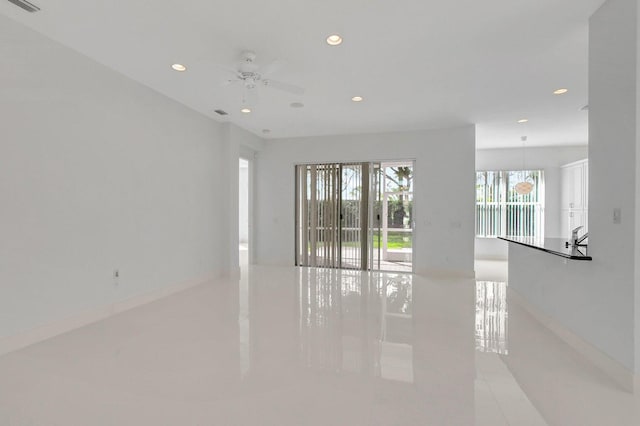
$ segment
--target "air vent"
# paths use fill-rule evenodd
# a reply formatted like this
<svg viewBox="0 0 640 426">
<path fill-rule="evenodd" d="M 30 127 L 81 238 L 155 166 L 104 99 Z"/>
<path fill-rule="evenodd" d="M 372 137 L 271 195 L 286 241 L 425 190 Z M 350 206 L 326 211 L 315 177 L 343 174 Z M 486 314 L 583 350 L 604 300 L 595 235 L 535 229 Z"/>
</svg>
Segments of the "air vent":
<svg viewBox="0 0 640 426">
<path fill-rule="evenodd" d="M 21 8 L 29 12 L 34 12 L 41 11 L 39 7 L 25 0 L 8 0 L 8 1 Z"/>
<path fill-rule="evenodd" d="M 220 109 L 218 109 L 214 111 L 216 112 L 216 113 L 222 116 L 225 116 L 229 114 L 225 111 Z"/>
</svg>

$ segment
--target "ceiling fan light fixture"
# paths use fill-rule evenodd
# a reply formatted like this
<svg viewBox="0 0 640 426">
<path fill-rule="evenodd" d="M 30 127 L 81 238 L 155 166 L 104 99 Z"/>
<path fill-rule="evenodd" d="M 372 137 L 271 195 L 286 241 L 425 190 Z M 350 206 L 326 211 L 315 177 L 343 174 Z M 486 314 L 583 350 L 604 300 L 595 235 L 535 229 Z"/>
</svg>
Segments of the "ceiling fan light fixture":
<svg viewBox="0 0 640 426">
<path fill-rule="evenodd" d="M 327 44 L 334 46 L 340 45 L 343 41 L 342 37 L 340 35 L 336 34 L 331 34 L 333 35 L 329 35 L 326 39 Z"/>
<path fill-rule="evenodd" d="M 183 72 L 187 70 L 187 68 L 185 65 L 177 63 L 175 63 L 171 65 L 171 67 L 172 69 L 179 72 Z"/>
<path fill-rule="evenodd" d="M 245 107 L 240 110 L 242 113 L 247 114 L 251 113 L 253 111 L 249 108 Z"/>
<path fill-rule="evenodd" d="M 260 92 L 259 87 L 265 87 L 290 93 L 299 96 L 303 95 L 305 90 L 299 86 L 265 77 L 273 72 L 281 61 L 275 61 L 265 66 L 258 65 L 255 61 L 256 56 L 255 52 L 249 51 L 245 51 L 242 56 L 240 62 L 234 68 L 225 68 L 227 72 L 231 73 L 233 77 L 226 80 L 221 86 L 229 86 L 235 84 L 241 87 L 242 91 L 242 101 L 239 105 L 247 105 L 247 97 L 256 96 Z"/>
</svg>

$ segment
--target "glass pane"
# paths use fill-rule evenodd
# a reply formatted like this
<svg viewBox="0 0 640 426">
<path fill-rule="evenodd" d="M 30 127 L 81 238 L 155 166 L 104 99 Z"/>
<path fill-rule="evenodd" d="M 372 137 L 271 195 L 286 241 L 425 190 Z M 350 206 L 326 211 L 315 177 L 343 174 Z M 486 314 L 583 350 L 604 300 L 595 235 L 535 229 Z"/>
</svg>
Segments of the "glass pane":
<svg viewBox="0 0 640 426">
<path fill-rule="evenodd" d="M 390 271 L 412 271 L 413 221 L 413 171 L 413 162 L 395 162 L 393 163 L 381 163 L 384 194 L 382 196 L 382 229 L 380 245 L 381 253 L 380 269 Z"/>
<path fill-rule="evenodd" d="M 476 175 L 476 202 L 482 202 L 482 204 L 485 200 L 485 188 L 487 180 L 486 177 L 486 173 L 484 172 L 477 172 Z"/>
<path fill-rule="evenodd" d="M 542 238 L 544 231 L 544 176 L 542 170 L 513 170 L 509 171 L 498 171 L 476 172 L 476 235 L 490 237 L 504 235 Z M 531 192 L 524 194 L 517 193 L 516 188 L 520 182 L 527 182 L 533 186 Z"/>
<path fill-rule="evenodd" d="M 341 263 L 340 267 L 348 269 L 359 269 L 361 266 L 361 224 L 360 216 L 361 212 L 362 178 L 362 166 L 359 164 L 342 164 L 342 176 L 341 223 Z"/>
<path fill-rule="evenodd" d="M 390 166 L 384 166 L 385 180 L 385 192 L 403 192 L 412 191 L 413 177 L 413 166 L 404 164 L 406 165 Z"/>
</svg>

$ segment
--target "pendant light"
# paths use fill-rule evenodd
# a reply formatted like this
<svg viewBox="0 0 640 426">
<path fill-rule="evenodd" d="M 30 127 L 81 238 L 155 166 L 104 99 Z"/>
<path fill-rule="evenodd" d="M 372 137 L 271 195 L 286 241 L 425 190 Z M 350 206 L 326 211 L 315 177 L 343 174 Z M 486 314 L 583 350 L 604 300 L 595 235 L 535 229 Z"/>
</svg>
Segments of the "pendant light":
<svg viewBox="0 0 640 426">
<path fill-rule="evenodd" d="M 527 140 L 527 136 L 521 136 L 523 157 L 522 164 L 522 171 L 525 175 L 521 182 L 516 184 L 514 188 L 517 193 L 521 195 L 526 195 L 532 192 L 534 185 L 533 183 L 527 180 L 526 171 L 526 151 L 525 143 Z"/>
</svg>

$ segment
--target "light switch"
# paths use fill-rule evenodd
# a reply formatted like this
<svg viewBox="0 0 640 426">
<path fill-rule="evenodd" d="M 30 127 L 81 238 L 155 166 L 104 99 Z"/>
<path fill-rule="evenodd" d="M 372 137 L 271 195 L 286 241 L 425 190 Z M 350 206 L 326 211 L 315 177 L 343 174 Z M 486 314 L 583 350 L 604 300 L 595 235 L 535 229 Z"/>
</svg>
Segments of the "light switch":
<svg viewBox="0 0 640 426">
<path fill-rule="evenodd" d="M 614 208 L 613 211 L 613 223 L 616 224 L 621 224 L 621 208 Z"/>
</svg>

